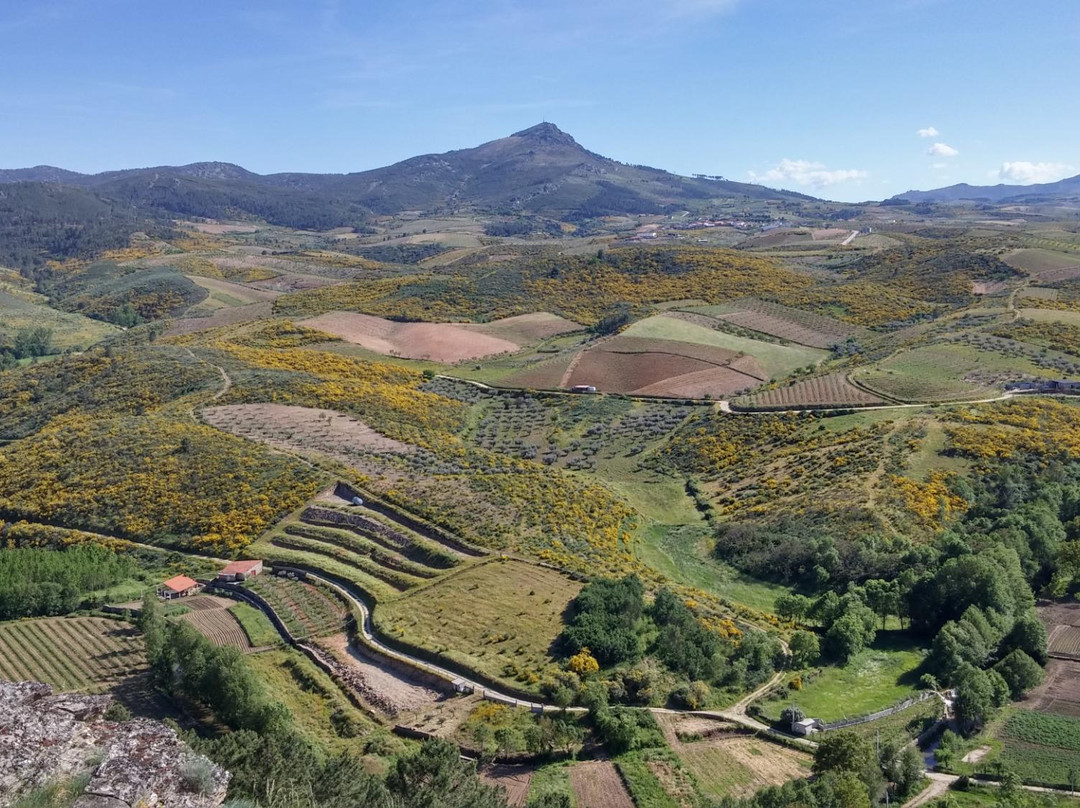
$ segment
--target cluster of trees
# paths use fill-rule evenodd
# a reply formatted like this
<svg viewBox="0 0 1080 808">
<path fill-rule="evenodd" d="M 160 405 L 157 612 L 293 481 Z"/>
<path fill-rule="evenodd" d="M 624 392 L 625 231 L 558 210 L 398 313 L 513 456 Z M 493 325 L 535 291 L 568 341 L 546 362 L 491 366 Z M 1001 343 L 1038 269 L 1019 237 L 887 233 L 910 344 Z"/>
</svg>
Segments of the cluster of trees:
<svg viewBox="0 0 1080 808">
<path fill-rule="evenodd" d="M 103 547 L 84 545 L 62 550 L 35 548 L 0 549 L 0 621 L 26 617 L 60 615 L 75 611 L 82 605 L 88 593 L 108 588 L 132 576 L 136 571 L 135 566 L 129 559 Z"/>
<path fill-rule="evenodd" d="M 150 594 L 144 600 L 139 623 L 145 635 L 148 657 L 159 687 L 207 706 L 233 730 L 216 738 L 203 738 L 190 733 L 185 740 L 195 749 L 231 771 L 230 798 L 251 800 L 266 808 L 289 808 L 300 805 L 317 805 L 329 808 L 353 808 L 358 805 L 382 808 L 506 808 L 503 795 L 478 779 L 474 765 L 461 760 L 458 748 L 447 741 L 428 741 L 413 753 L 400 757 L 383 777 L 371 774 L 362 758 L 346 751 L 330 756 L 304 738 L 294 727 L 291 714 L 283 705 L 272 700 L 237 648 L 217 648 L 185 622 L 165 620 L 159 602 Z"/>
<path fill-rule="evenodd" d="M 681 598 L 668 588 L 660 588 L 650 606 L 645 604 L 643 584 L 635 575 L 619 579 L 597 579 L 586 585 L 574 601 L 572 615 L 560 639 L 570 655 L 588 651 L 604 669 L 637 662 L 644 656 L 651 655 L 686 682 L 673 695 L 674 700 L 688 706 L 701 706 L 708 700 L 710 687 L 748 687 L 763 681 L 784 661 L 784 649 L 777 637 L 764 632 L 749 632 L 743 635 L 737 647 L 706 626 Z M 608 671 L 604 682 L 611 700 L 633 703 L 648 703 L 657 697 L 651 677 L 636 668 Z"/>
<path fill-rule="evenodd" d="M 0 371 L 14 366 L 19 360 L 29 358 L 47 356 L 54 352 L 52 343 L 53 331 L 45 326 L 21 328 L 13 336 L 0 334 Z"/>
</svg>

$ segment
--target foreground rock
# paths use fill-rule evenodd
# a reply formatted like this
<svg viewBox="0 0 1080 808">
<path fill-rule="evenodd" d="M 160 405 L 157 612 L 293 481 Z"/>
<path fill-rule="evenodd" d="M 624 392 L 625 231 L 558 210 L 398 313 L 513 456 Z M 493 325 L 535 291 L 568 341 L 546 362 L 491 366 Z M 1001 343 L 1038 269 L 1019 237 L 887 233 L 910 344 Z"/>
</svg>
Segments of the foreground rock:
<svg viewBox="0 0 1080 808">
<path fill-rule="evenodd" d="M 103 719 L 112 697 L 54 693 L 49 685 L 31 682 L 16 683 L 0 682 L 0 806 L 10 805 L 20 796 L 51 784 L 89 775 L 88 783 L 73 804 L 78 808 L 153 808 L 213 808 L 224 801 L 230 773 L 189 749 L 170 727 L 146 718 L 117 723 Z"/>
</svg>

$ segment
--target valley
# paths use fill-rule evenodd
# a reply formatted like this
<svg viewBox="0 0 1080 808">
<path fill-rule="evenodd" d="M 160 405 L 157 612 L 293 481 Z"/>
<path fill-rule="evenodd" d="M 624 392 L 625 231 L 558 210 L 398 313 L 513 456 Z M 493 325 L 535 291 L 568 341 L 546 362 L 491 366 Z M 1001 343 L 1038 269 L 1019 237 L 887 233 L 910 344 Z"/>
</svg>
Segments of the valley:
<svg viewBox="0 0 1080 808">
<path fill-rule="evenodd" d="M 946 731 L 938 767 L 983 782 L 1004 765 L 1026 785 L 1067 789 L 1073 730 L 1071 602 L 1080 586 L 1080 365 L 1075 225 L 1032 207 L 1021 224 L 1013 211 L 834 203 L 732 183 L 607 166 L 638 195 L 634 204 L 582 176 L 577 142 L 546 124 L 482 146 L 464 162 L 500 155 L 519 168 L 541 152 L 565 161 L 561 185 L 537 180 L 530 208 L 508 212 L 504 192 L 453 175 L 415 197 L 385 169 L 383 191 L 373 197 L 358 178 L 306 178 L 279 194 L 272 178 L 243 178 L 263 213 L 242 209 L 230 170 L 177 169 L 178 187 L 227 196 L 230 215 L 181 214 L 146 201 L 110 242 L 36 260 L 21 237 L 1 242 L 0 311 L 0 557 L 0 675 L 82 693 L 113 692 L 131 713 L 178 720 L 214 758 L 243 733 L 354 759 L 368 771 L 387 772 L 421 748 L 479 759 L 482 782 L 504 784 L 511 805 L 756 806 L 757 795 L 842 787 L 837 772 L 809 783 L 831 746 L 887 739 L 874 798 L 909 799 L 921 790 L 922 760 L 900 766 L 917 735 Z M 73 179 L 69 193 L 110 194 L 143 175 Z M 215 580 L 229 558 L 262 562 L 266 570 L 240 583 Z M 208 591 L 158 603 L 153 593 L 179 575 Z M 686 187 L 715 195 L 670 211 L 659 199 Z M 985 762 L 964 757 L 987 745 Z"/>
</svg>

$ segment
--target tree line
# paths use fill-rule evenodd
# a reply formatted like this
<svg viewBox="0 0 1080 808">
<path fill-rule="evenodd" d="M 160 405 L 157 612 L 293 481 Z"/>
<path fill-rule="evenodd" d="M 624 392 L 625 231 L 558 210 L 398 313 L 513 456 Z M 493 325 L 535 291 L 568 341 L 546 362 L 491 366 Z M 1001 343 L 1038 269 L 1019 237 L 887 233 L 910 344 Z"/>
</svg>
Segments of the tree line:
<svg viewBox="0 0 1080 808">
<path fill-rule="evenodd" d="M 87 594 L 110 587 L 132 576 L 137 570 L 130 560 L 107 549 L 92 545 L 80 545 L 64 550 L 37 548 L 20 548 L 0 549 L 0 620 L 67 614 L 80 608 Z"/>
</svg>

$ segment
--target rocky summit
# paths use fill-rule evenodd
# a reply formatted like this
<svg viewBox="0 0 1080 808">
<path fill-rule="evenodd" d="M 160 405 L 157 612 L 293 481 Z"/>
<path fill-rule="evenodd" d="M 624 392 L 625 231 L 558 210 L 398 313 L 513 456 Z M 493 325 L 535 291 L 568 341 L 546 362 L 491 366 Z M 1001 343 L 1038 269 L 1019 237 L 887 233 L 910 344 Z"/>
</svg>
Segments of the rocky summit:
<svg viewBox="0 0 1080 808">
<path fill-rule="evenodd" d="M 28 793 L 61 782 L 86 783 L 73 805 L 77 808 L 213 808 L 224 801 L 230 773 L 189 749 L 172 729 L 159 722 L 145 719 L 117 722 L 104 719 L 105 713 L 112 700 L 112 696 L 55 693 L 49 685 L 33 682 L 12 683 L 0 682 L 0 807 L 9 805 Z"/>
</svg>

